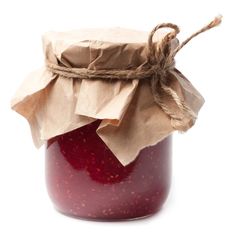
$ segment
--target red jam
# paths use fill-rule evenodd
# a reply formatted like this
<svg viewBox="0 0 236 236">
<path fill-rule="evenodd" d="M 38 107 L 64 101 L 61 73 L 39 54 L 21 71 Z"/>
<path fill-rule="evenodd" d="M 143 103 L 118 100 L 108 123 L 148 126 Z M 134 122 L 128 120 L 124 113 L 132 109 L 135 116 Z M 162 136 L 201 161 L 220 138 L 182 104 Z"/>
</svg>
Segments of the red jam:
<svg viewBox="0 0 236 236">
<path fill-rule="evenodd" d="M 68 215 L 90 219 L 105 220 L 119 220 L 137 218 L 147 216 L 155 213 L 160 209 L 167 197 L 170 183 L 171 136 L 168 137 L 158 144 L 143 149 L 139 154 L 135 161 L 124 167 L 107 147 L 97 134 L 96 130 L 100 123 L 98 120 L 86 126 L 56 137 L 48 141 L 46 151 L 46 179 L 49 194 L 56 208 L 61 212 Z"/>
</svg>

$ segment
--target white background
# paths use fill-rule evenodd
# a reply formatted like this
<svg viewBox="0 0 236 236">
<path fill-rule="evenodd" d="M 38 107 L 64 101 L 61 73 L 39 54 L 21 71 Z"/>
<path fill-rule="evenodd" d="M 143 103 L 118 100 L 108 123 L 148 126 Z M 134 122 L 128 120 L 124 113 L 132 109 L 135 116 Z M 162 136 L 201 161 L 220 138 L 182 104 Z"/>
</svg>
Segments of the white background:
<svg viewBox="0 0 236 236">
<path fill-rule="evenodd" d="M 181 0 L 171 1 L 146 0 L 92 1 L 71 1 L 43 1 L 9 0 L 0 2 L 0 132 L 0 235 L 4 236 L 13 235 L 92 235 L 114 236 L 123 234 L 172 236 L 171 235 L 191 236 L 208 235 L 236 235 L 236 154 L 235 150 L 236 142 L 235 137 L 236 125 L 235 87 L 236 83 L 235 72 L 235 27 L 236 19 L 234 11 L 233 1 L 199 1 L 185 1 Z M 16 89 L 29 72 L 43 65 L 43 57 L 41 43 L 41 35 L 48 30 L 64 30 L 88 27 L 107 27 L 118 26 L 137 29 L 150 30 L 158 23 L 169 21 L 178 24 L 181 28 L 180 40 L 184 38 L 207 23 L 220 12 L 224 17 L 222 25 L 196 38 L 177 55 L 177 66 L 204 96 L 206 101 L 195 127 L 185 134 L 175 134 L 174 139 L 173 166 L 173 177 L 171 193 L 162 211 L 158 214 L 148 219 L 130 222 L 114 223 L 104 223 L 75 220 L 57 213 L 53 208 L 46 191 L 44 179 L 44 149 L 36 150 L 33 145 L 28 124 L 24 119 L 10 109 L 10 100 Z"/>
</svg>

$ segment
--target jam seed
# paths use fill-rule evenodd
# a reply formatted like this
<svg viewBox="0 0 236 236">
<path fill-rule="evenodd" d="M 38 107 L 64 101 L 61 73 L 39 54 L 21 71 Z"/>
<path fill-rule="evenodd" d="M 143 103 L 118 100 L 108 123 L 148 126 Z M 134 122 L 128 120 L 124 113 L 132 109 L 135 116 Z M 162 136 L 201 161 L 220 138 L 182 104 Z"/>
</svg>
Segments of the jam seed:
<svg viewBox="0 0 236 236">
<path fill-rule="evenodd" d="M 101 211 L 103 212 L 102 213 L 105 215 L 107 215 L 107 210 L 105 209 Z"/>
</svg>

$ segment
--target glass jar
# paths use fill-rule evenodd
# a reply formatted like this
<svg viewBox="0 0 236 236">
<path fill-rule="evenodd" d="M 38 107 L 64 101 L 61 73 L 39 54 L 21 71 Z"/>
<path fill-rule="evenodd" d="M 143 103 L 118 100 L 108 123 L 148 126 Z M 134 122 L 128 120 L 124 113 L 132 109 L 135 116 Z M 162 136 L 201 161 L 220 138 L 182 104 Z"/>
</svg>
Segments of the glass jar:
<svg viewBox="0 0 236 236">
<path fill-rule="evenodd" d="M 64 214 L 76 217 L 98 220 L 121 220 L 138 218 L 148 216 L 155 213 L 161 208 L 167 197 L 170 185 L 171 160 L 171 135 L 156 145 L 144 148 L 133 162 L 126 166 L 123 166 L 108 148 L 97 134 L 96 130 L 100 123 L 98 120 L 90 124 L 67 133 L 48 140 L 46 150 L 46 180 L 49 195 L 53 202 L 56 209 Z"/>
</svg>

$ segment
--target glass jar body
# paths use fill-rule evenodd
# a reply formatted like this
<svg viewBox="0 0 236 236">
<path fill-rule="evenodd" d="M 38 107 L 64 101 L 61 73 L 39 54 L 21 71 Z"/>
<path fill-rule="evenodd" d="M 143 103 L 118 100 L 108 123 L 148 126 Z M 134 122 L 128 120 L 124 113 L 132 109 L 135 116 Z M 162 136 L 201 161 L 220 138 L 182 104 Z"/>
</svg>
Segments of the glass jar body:
<svg viewBox="0 0 236 236">
<path fill-rule="evenodd" d="M 49 195 L 53 202 L 56 209 L 64 214 L 80 218 L 84 218 L 96 220 L 121 220 L 138 218 L 147 216 L 155 213 L 161 208 L 167 197 L 169 191 L 171 174 L 171 135 L 156 145 L 144 148 L 133 162 L 124 167 L 107 147 L 97 134 L 96 130 L 99 125 L 100 121 L 95 122 L 75 130 L 48 140 L 46 148 L 46 182 Z"/>
</svg>

